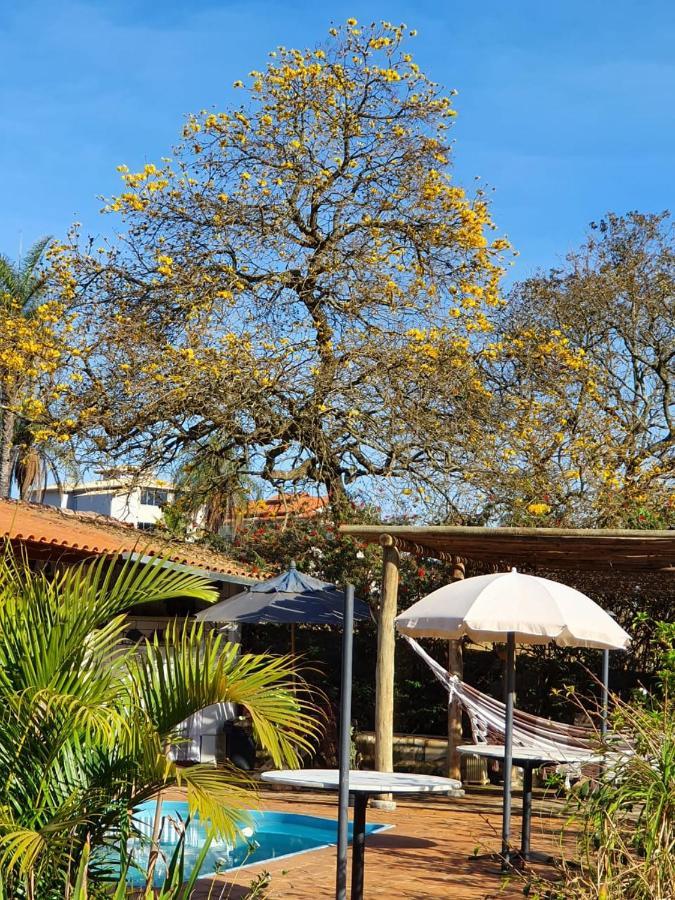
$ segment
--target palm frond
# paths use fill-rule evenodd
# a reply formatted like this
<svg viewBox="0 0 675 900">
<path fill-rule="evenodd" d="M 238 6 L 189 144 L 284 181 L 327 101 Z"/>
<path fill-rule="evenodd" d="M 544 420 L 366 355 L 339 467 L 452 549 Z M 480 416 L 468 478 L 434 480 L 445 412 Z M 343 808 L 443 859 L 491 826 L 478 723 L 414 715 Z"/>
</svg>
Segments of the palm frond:
<svg viewBox="0 0 675 900">
<path fill-rule="evenodd" d="M 308 749 L 317 728 L 289 659 L 239 654 L 239 648 L 198 623 L 175 624 L 141 649 L 119 647 L 127 610 L 139 603 L 182 597 L 210 600 L 216 595 L 205 579 L 173 569 L 160 559 L 148 563 L 117 558 L 66 568 L 53 579 L 31 569 L 7 547 L 0 555 L 0 873 L 0 882 L 10 895 L 27 878 L 36 883 L 35 896 L 53 896 L 54 886 L 75 888 L 82 853 L 113 847 L 123 871 L 128 858 L 127 841 L 133 830 L 132 810 L 173 784 L 186 788 L 190 809 L 216 833 L 233 836 L 256 797 L 249 778 L 238 770 L 200 766 L 181 770 L 166 752 L 182 720 L 213 702 L 240 702 L 250 713 L 258 740 L 278 765 L 297 765 L 301 751 Z M 103 870 L 90 864 L 88 878 L 93 886 Z"/>
<path fill-rule="evenodd" d="M 19 288 L 20 292 L 19 297 L 25 315 L 32 315 L 45 295 L 48 285 L 47 273 L 39 267 L 43 253 L 53 238 L 45 237 L 38 241 L 30 248 L 26 257 L 22 261 L 19 274 L 20 278 Z"/>
<path fill-rule="evenodd" d="M 187 768 L 175 769 L 176 784 L 187 788 L 187 799 L 191 815 L 195 815 L 217 836 L 233 840 L 250 821 L 249 807 L 257 803 L 257 792 L 254 781 L 241 770 L 229 765 L 216 767 L 209 765 L 197 765 Z"/>
<path fill-rule="evenodd" d="M 242 704 L 251 716 L 256 736 L 277 766 L 298 766 L 300 751 L 310 751 L 317 726 L 290 658 L 248 654 L 240 655 L 238 645 L 226 643 L 221 635 L 213 631 L 206 631 L 201 623 L 187 623 L 181 627 L 176 624 L 165 630 L 163 640 L 147 641 L 142 655 L 129 660 L 131 682 L 138 691 L 138 702 L 146 711 L 160 735 L 170 735 L 178 724 L 194 713 L 212 704 L 232 702 Z"/>
<path fill-rule="evenodd" d="M 2 295 L 7 294 L 13 301 L 17 296 L 19 292 L 20 277 L 14 265 L 8 257 L 0 253 L 0 300 L 2 299 Z"/>
<path fill-rule="evenodd" d="M 0 293 L 7 293 L 12 301 L 18 304 L 25 314 L 30 315 L 47 288 L 47 276 L 40 268 L 40 263 L 44 253 L 53 237 L 47 236 L 40 239 L 33 244 L 24 258 L 17 264 L 13 263 L 8 257 L 0 254 Z"/>
<path fill-rule="evenodd" d="M 47 843 L 43 834 L 38 831 L 22 827 L 13 827 L 8 823 L 0 822 L 0 870 L 17 868 L 23 875 L 29 872 L 36 864 L 40 856 L 46 849 Z"/>
<path fill-rule="evenodd" d="M 36 269 L 40 263 L 45 252 L 49 245 L 53 240 L 53 236 L 43 236 L 32 245 L 21 261 L 20 272 L 23 278 L 33 275 Z"/>
<path fill-rule="evenodd" d="M 135 559 L 119 557 L 108 559 L 103 557 L 94 563 L 85 563 L 65 569 L 59 581 L 59 591 L 63 600 L 74 596 L 79 604 L 90 603 L 92 612 L 97 618 L 97 624 L 123 612 L 140 603 L 155 602 L 181 598 L 213 602 L 219 596 L 206 577 L 175 569 L 162 557 L 154 557 L 149 562 L 140 557 Z"/>
</svg>

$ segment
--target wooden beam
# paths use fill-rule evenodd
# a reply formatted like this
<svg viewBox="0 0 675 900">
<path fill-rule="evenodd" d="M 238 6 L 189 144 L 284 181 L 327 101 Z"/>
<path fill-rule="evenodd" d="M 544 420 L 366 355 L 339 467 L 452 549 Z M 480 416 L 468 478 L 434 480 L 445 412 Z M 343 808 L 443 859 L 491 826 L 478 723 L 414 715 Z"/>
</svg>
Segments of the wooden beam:
<svg viewBox="0 0 675 900">
<path fill-rule="evenodd" d="M 447 760 L 447 777 L 461 781 L 461 760 L 457 748 L 463 743 L 462 736 L 462 705 L 456 698 L 448 706 L 448 737 Z M 460 641 L 448 641 L 448 673 L 463 678 L 463 660 L 462 645 Z M 452 570 L 452 582 L 462 580 L 465 576 L 465 565 L 462 559 L 454 556 Z"/>
<path fill-rule="evenodd" d="M 393 738 L 395 631 L 394 621 L 397 610 L 400 559 L 398 551 L 389 535 L 383 535 L 380 540 L 383 550 L 383 560 L 382 581 L 379 616 L 376 673 L 375 729 L 375 768 L 380 771 L 389 772 L 393 771 Z"/>
<path fill-rule="evenodd" d="M 617 573 L 659 573 L 671 576 L 675 573 L 675 531 L 642 531 L 638 530 L 529 528 L 456 526 L 376 526 L 344 525 L 339 527 L 342 533 L 367 542 L 376 542 L 386 534 L 400 551 L 446 560 L 456 556 L 504 565 L 521 564 L 541 568 L 607 571 Z"/>
<path fill-rule="evenodd" d="M 664 540 L 671 544 L 675 541 L 675 536 L 670 529 L 656 530 L 573 528 L 492 526 L 434 525 L 417 526 L 401 525 L 352 525 L 346 524 L 339 527 L 341 532 L 351 534 L 387 534 L 392 537 L 402 534 L 422 536 L 436 535 L 442 537 L 471 535 L 482 539 L 491 536 L 499 537 L 504 536 L 545 538 L 552 537 L 573 537 L 588 538 L 592 540 L 605 539 L 625 539 L 642 542 L 646 544 Z"/>
</svg>

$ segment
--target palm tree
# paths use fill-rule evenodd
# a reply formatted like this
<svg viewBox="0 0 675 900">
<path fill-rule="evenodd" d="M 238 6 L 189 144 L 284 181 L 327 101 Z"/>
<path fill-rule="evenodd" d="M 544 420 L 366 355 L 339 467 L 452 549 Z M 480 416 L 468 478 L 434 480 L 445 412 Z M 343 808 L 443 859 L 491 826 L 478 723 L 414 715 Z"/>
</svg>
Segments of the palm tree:
<svg viewBox="0 0 675 900">
<path fill-rule="evenodd" d="M 11 483 L 16 486 L 21 500 L 36 500 L 42 502 L 50 473 L 57 485 L 61 485 L 61 477 L 57 460 L 63 458 L 51 447 L 37 443 L 27 420 L 18 416 L 15 422 L 13 444 L 11 455 Z"/>
<path fill-rule="evenodd" d="M 14 264 L 7 256 L 0 254 L 0 304 L 6 307 L 11 305 L 27 318 L 32 316 L 47 290 L 47 277 L 41 265 L 44 253 L 52 239 L 49 235 L 37 241 L 30 249 L 24 259 Z M 7 385 L 0 384 L 0 497 L 9 497 L 11 484 L 12 450 L 14 444 L 14 432 L 16 415 L 15 406 L 17 398 Z"/>
<path fill-rule="evenodd" d="M 180 770 L 167 753 L 180 723 L 195 712 L 217 702 L 236 702 L 248 710 L 257 739 L 277 766 L 298 766 L 300 752 L 309 749 L 315 727 L 307 705 L 292 689 L 290 660 L 262 655 L 239 654 L 237 646 L 225 643 L 221 635 L 193 623 L 175 624 L 140 648 L 121 645 L 126 611 L 139 602 L 154 602 L 180 598 L 214 600 L 214 592 L 201 577 L 173 570 L 159 560 L 149 565 L 109 559 L 64 569 L 52 579 L 31 570 L 7 551 L 0 560 L 0 895 L 21 900 L 54 900 L 71 896 L 81 858 L 91 851 L 89 885 L 111 875 L 101 870 L 102 847 L 117 855 L 123 872 L 128 861 L 128 838 L 134 834 L 133 810 L 142 802 L 159 795 L 169 785 L 185 785 L 190 809 L 222 836 L 235 836 L 242 809 L 251 807 L 251 785 L 238 770 L 199 765 Z"/>
<path fill-rule="evenodd" d="M 184 461 L 176 476 L 176 490 L 177 498 L 172 508 L 164 513 L 167 524 L 174 518 L 184 525 L 197 519 L 200 527 L 209 534 L 218 534 L 224 523 L 230 523 L 234 531 L 243 518 L 253 490 L 253 484 L 242 471 L 242 463 L 229 448 L 223 446 L 220 440 L 213 438 Z"/>
</svg>

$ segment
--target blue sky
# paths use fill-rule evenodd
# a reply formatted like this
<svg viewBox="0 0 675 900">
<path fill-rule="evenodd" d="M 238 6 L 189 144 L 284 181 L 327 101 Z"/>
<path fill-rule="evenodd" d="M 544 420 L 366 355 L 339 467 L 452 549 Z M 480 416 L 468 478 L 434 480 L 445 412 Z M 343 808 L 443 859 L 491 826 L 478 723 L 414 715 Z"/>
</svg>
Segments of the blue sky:
<svg viewBox="0 0 675 900">
<path fill-rule="evenodd" d="M 469 187 L 475 175 L 494 188 L 493 212 L 500 229 L 508 234 L 521 254 L 512 275 L 523 277 L 537 267 L 554 265 L 582 239 L 586 224 L 607 211 L 657 211 L 673 205 L 675 144 L 675 4 L 670 0 L 517 0 L 382 2 L 270 2 L 98 0 L 26 0 L 16 3 L 0 3 L 1 111 L 0 171 L 3 177 L 3 213 L 0 219 L 0 250 L 11 256 L 44 233 L 62 236 L 74 219 L 82 222 L 85 233 L 101 233 L 111 226 L 99 213 L 98 195 L 112 193 L 119 184 L 115 166 L 123 162 L 133 168 L 168 154 L 186 113 L 214 105 L 222 109 L 235 100 L 232 82 L 265 63 L 267 51 L 276 45 L 311 46 L 323 39 L 331 21 L 384 19 L 404 22 L 420 31 L 413 48 L 417 60 L 433 79 L 458 90 L 455 162 L 457 177 Z"/>
</svg>

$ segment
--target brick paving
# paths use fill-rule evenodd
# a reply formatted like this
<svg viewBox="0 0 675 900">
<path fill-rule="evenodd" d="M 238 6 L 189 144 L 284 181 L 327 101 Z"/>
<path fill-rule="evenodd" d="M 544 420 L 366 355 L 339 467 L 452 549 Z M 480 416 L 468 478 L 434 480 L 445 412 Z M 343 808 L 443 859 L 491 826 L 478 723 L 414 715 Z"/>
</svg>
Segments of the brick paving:
<svg viewBox="0 0 675 900">
<path fill-rule="evenodd" d="M 500 876 L 498 865 L 490 861 L 470 859 L 477 852 L 495 851 L 500 847 L 501 793 L 496 788 L 472 789 L 464 798 L 434 797 L 399 800 L 395 811 L 368 809 L 368 822 L 395 825 L 393 829 L 371 836 L 367 840 L 364 894 L 367 900 L 384 898 L 479 900 L 522 897 L 524 883 L 517 875 L 505 880 Z M 254 877 L 265 870 L 271 874 L 271 884 L 265 897 L 280 900 L 331 900 L 335 890 L 335 848 L 326 848 L 275 862 L 271 861 L 239 871 L 233 880 L 223 877 L 202 880 L 194 897 L 198 900 L 243 900 Z M 260 796 L 261 809 L 336 817 L 336 797 L 330 794 L 265 791 Z M 555 852 L 563 822 L 560 803 L 535 798 L 532 832 L 532 848 Z M 514 839 L 520 827 L 519 797 L 515 797 L 513 831 Z"/>
</svg>

